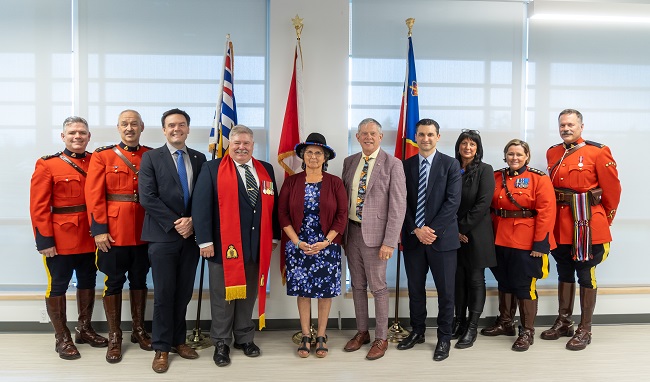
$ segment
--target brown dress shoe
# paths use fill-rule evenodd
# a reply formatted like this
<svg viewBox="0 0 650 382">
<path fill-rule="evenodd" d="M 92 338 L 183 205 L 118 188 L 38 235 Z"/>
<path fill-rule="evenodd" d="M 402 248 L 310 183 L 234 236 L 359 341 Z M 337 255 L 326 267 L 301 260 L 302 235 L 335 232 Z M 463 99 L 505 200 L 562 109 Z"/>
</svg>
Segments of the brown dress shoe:
<svg viewBox="0 0 650 382">
<path fill-rule="evenodd" d="M 172 347 L 172 352 L 178 353 L 179 356 L 186 359 L 195 359 L 199 357 L 198 353 L 192 348 L 186 344 L 180 344 L 175 347 Z"/>
<path fill-rule="evenodd" d="M 345 351 L 350 352 L 356 351 L 360 349 L 362 345 L 370 343 L 370 337 L 368 331 L 364 331 L 362 332 L 357 332 L 352 339 L 348 341 L 344 348 Z"/>
<path fill-rule="evenodd" d="M 152 369 L 157 373 L 163 373 L 167 372 L 168 368 L 169 368 L 168 355 L 170 353 L 157 350 L 156 350 L 154 358 L 152 364 Z"/>
<path fill-rule="evenodd" d="M 367 355 L 365 359 L 371 360 L 375 360 L 380 358 L 384 356 L 388 346 L 388 344 L 387 340 L 377 339 L 373 342 L 373 343 L 370 350 Z"/>
</svg>

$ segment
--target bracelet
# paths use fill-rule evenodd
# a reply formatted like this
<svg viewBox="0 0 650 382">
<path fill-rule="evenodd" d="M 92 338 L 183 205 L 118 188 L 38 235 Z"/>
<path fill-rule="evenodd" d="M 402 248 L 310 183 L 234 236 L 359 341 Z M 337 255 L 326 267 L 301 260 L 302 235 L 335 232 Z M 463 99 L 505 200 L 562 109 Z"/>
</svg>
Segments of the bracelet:
<svg viewBox="0 0 650 382">
<path fill-rule="evenodd" d="M 332 242 L 329 238 L 325 237 L 325 239 L 331 246 Z"/>
<path fill-rule="evenodd" d="M 302 242 L 302 240 L 299 240 L 297 244 L 296 243 L 296 248 L 300 248 L 299 247 Z"/>
</svg>

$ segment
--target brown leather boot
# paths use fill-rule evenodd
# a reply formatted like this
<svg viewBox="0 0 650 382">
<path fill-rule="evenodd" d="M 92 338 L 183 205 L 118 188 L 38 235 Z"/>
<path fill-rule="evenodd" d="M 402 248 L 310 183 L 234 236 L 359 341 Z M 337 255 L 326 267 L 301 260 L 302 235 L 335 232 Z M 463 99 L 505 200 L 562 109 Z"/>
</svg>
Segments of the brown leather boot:
<svg viewBox="0 0 650 382">
<path fill-rule="evenodd" d="M 480 333 L 486 336 L 497 336 L 501 335 L 514 336 L 516 335 L 515 326 L 516 321 L 514 319 L 517 307 L 516 296 L 511 293 L 507 293 L 499 291 L 498 293 L 499 299 L 499 313 L 493 325 L 482 329 Z"/>
<path fill-rule="evenodd" d="M 521 325 L 519 328 L 519 335 L 518 337 L 512 346 L 512 350 L 521 352 L 523 351 L 527 351 L 534 342 L 534 333 L 535 335 L 534 324 L 537 313 L 538 300 L 523 299 L 519 299 L 519 304 L 521 320 Z"/>
<path fill-rule="evenodd" d="M 80 354 L 72 341 L 71 334 L 67 326 L 66 305 L 66 299 L 64 294 L 60 296 L 45 298 L 47 311 L 55 331 L 55 350 L 59 355 L 60 358 L 67 360 L 72 360 L 80 358 Z"/>
<path fill-rule="evenodd" d="M 79 344 L 89 343 L 92 347 L 104 347 L 108 346 L 108 342 L 106 338 L 96 333 L 91 325 L 91 321 L 95 300 L 95 289 L 82 289 L 77 291 L 77 303 L 79 315 L 78 322 L 78 326 L 76 327 L 75 342 Z"/>
<path fill-rule="evenodd" d="M 131 343 L 138 343 L 142 350 L 151 351 L 153 350 L 150 336 L 146 331 L 144 327 L 144 317 L 148 290 L 144 289 L 145 290 L 130 290 L 130 299 L 133 328 L 131 336 Z"/>
<path fill-rule="evenodd" d="M 573 337 L 567 342 L 566 347 L 567 349 L 576 351 L 583 350 L 591 343 L 591 335 L 592 319 L 596 301 L 597 289 L 595 289 L 580 287 L 581 321 Z"/>
<path fill-rule="evenodd" d="M 120 327 L 121 323 L 122 293 L 114 295 L 104 296 L 103 301 L 104 307 L 109 328 L 108 339 L 108 347 L 106 357 L 107 362 L 112 363 L 119 363 L 122 359 L 121 347 L 122 341 L 122 331 Z"/>
<path fill-rule="evenodd" d="M 570 337 L 574 335 L 574 323 L 571 318 L 574 305 L 576 284 L 560 282 L 558 285 L 558 303 L 559 301 L 558 315 L 552 327 L 542 332 L 540 337 L 545 340 L 556 340 L 563 336 Z"/>
</svg>

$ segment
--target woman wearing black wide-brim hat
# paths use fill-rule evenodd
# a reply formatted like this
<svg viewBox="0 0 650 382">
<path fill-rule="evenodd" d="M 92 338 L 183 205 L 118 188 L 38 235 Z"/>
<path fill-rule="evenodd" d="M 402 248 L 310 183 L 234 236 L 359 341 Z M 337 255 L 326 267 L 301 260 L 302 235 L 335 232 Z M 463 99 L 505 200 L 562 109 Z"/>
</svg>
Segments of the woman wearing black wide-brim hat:
<svg viewBox="0 0 650 382">
<path fill-rule="evenodd" d="M 312 298 L 318 298 L 318 325 L 316 343 L 316 356 L 323 359 L 328 353 L 326 327 L 333 298 L 341 294 L 341 240 L 347 221 L 348 205 L 347 194 L 341 179 L 326 172 L 328 161 L 336 157 L 336 153 L 327 143 L 325 137 L 318 133 L 311 133 L 304 142 L 297 144 L 295 148 L 296 155 L 303 160 L 302 171 L 286 179 L 280 193 L 279 204 L 279 220 L 287 240 L 285 248 L 285 256 L 287 295 L 297 297 L 302 334 L 302 340 L 297 354 L 304 359 L 310 355 L 311 340 L 310 335 L 310 310 Z"/>
</svg>

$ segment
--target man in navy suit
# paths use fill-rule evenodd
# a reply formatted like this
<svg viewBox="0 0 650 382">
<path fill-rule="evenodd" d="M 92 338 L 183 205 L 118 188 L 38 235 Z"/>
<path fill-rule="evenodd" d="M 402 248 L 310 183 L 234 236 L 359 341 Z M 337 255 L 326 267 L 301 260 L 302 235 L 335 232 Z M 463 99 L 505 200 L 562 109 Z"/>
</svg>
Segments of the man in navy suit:
<svg viewBox="0 0 650 382">
<path fill-rule="evenodd" d="M 191 348 L 185 344 L 186 330 L 186 314 L 187 306 L 192 296 L 197 265 L 199 257 L 199 249 L 195 241 L 191 208 L 191 196 L 202 165 L 207 161 L 205 155 L 186 146 L 185 142 L 190 131 L 190 117 L 184 110 L 172 109 L 164 113 L 161 119 L 163 133 L 168 141 L 161 147 L 147 152 L 143 155 L 139 177 L 140 202 L 145 211 L 142 239 L 149 242 L 148 251 L 154 284 L 154 304 L 152 336 L 152 346 L 156 353 L 152 365 L 153 370 L 158 373 L 166 372 L 168 368 L 168 355 L 170 351 L 178 353 L 181 357 L 189 359 L 197 358 L 198 354 Z"/>
<path fill-rule="evenodd" d="M 410 317 L 412 329 L 411 333 L 397 345 L 399 350 L 411 349 L 415 344 L 424 342 L 426 312 L 426 281 L 428 269 L 431 270 L 438 294 L 437 341 L 433 359 L 438 362 L 448 358 L 452 333 L 452 321 L 454 314 L 454 285 L 457 262 L 457 250 L 460 246 L 456 214 L 461 200 L 461 180 L 460 167 L 457 160 L 436 150 L 436 145 L 440 138 L 438 123 L 431 119 L 422 119 L 416 125 L 416 139 L 419 149 L 419 154 L 404 161 L 407 190 L 407 210 L 402 232 L 402 242 L 404 250 L 404 261 L 408 282 Z"/>
<path fill-rule="evenodd" d="M 264 326 L 264 310 L 270 258 L 280 236 L 280 230 L 277 212 L 277 191 L 273 168 L 270 164 L 253 158 L 254 142 L 253 131 L 246 126 L 238 125 L 230 129 L 228 155 L 222 158 L 206 162 L 201 170 L 193 200 L 193 207 L 196 236 L 201 256 L 208 260 L 211 311 L 212 319 L 210 336 L 215 346 L 213 360 L 218 367 L 228 366 L 231 362 L 229 345 L 234 336 L 234 348 L 241 350 L 247 357 L 256 357 L 261 354 L 258 346 L 253 342 L 255 329 L 251 315 L 259 293 L 260 329 Z"/>
</svg>

